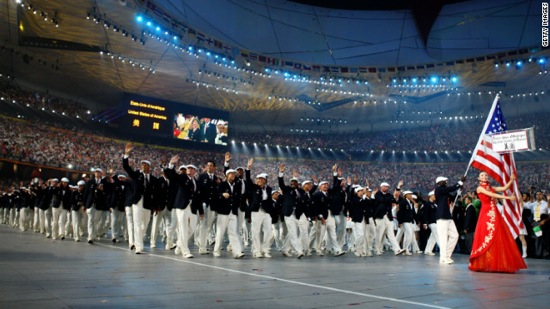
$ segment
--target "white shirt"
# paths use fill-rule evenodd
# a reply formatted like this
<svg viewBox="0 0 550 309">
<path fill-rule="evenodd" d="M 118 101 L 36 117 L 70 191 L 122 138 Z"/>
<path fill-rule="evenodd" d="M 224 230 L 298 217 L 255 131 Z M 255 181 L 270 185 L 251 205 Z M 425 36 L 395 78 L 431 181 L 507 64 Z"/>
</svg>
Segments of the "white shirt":
<svg viewBox="0 0 550 309">
<path fill-rule="evenodd" d="M 533 215 L 535 221 L 540 221 L 540 215 L 546 214 L 547 216 L 548 214 L 548 205 L 546 201 L 542 200 L 541 199 L 539 211 L 539 215 L 538 219 L 536 216 L 536 209 L 539 202 L 537 201 L 532 202 L 530 205 L 530 209 Z"/>
</svg>

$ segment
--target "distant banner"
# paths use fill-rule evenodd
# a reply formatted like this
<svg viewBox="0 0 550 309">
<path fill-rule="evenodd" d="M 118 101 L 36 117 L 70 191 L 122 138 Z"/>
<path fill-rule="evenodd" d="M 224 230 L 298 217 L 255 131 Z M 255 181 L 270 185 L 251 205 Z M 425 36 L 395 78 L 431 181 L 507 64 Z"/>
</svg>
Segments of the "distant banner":
<svg viewBox="0 0 550 309">
<path fill-rule="evenodd" d="M 500 153 L 505 153 L 525 151 L 536 150 L 536 148 L 533 128 L 529 128 L 525 129 L 508 131 L 501 133 L 493 134 L 489 136 L 492 138 L 492 148 L 495 152 Z"/>
</svg>

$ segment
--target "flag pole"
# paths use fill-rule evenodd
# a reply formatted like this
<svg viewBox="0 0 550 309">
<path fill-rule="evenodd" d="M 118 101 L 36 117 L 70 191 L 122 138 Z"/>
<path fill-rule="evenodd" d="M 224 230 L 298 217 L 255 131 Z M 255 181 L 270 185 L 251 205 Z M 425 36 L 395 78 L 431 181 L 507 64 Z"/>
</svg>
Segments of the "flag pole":
<svg viewBox="0 0 550 309">
<path fill-rule="evenodd" d="M 480 146 L 483 139 L 483 137 L 487 131 L 489 125 L 491 121 L 491 120 L 488 116 L 487 118 L 477 143 L 467 167 L 465 173 L 464 172 L 464 177 L 466 177 L 468 173 L 472 163 L 475 157 L 477 150 Z M 498 102 L 499 96 L 499 94 L 497 93 L 493 102 L 490 110 L 488 114 L 488 115 L 492 115 L 493 114 Z M 453 204 L 456 204 L 456 202 L 461 194 L 462 189 L 459 189 L 455 198 L 455 200 Z"/>
</svg>

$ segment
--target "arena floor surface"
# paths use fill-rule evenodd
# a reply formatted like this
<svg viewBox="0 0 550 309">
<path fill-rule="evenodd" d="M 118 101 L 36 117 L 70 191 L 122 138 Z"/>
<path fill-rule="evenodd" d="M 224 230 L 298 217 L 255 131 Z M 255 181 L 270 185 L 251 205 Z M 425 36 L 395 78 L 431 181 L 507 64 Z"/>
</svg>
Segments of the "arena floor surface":
<svg viewBox="0 0 550 309">
<path fill-rule="evenodd" d="M 415 255 L 411 256 L 394 256 L 390 251 L 381 256 L 361 258 L 349 253 L 341 257 L 315 256 L 300 259 L 284 257 L 279 252 L 272 252 L 273 258 L 267 259 L 252 258 L 249 249 L 243 259 L 235 260 L 225 250 L 219 259 L 209 255 L 200 255 L 193 249 L 194 258 L 186 259 L 162 248 L 145 248 L 145 254 L 137 255 L 128 249 L 125 243 L 113 243 L 109 240 L 102 240 L 90 245 L 85 242 L 46 239 L 42 234 L 23 232 L 4 225 L 0 229 L 0 308 L 247 308 L 509 308 L 549 308 L 550 261 L 526 259 L 529 268 L 514 274 L 486 273 L 471 272 L 467 269 L 468 255 L 453 255 L 454 265 L 439 264 L 438 256 Z"/>
</svg>

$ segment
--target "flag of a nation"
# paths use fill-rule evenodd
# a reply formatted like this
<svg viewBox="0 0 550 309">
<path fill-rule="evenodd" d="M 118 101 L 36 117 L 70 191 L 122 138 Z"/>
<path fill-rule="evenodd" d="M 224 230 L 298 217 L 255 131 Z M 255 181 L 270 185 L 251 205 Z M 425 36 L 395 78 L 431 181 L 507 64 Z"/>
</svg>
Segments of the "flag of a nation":
<svg viewBox="0 0 550 309">
<path fill-rule="evenodd" d="M 507 127 L 504 118 L 499 101 L 498 95 L 494 101 L 484 127 L 470 161 L 471 166 L 485 172 L 501 186 L 505 186 L 509 181 L 512 174 L 517 175 L 513 153 L 499 154 L 492 149 L 491 134 L 507 131 Z M 519 231 L 523 228 L 521 207 L 519 201 L 521 197 L 519 190 L 517 178 L 513 184 L 504 194 L 507 195 L 516 195 L 517 201 L 503 200 L 503 218 L 507 225 L 514 239 L 519 235 Z"/>
</svg>

